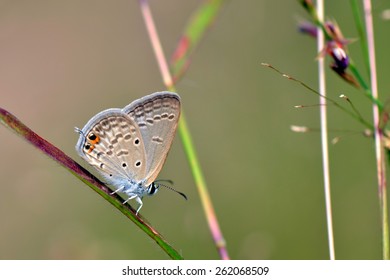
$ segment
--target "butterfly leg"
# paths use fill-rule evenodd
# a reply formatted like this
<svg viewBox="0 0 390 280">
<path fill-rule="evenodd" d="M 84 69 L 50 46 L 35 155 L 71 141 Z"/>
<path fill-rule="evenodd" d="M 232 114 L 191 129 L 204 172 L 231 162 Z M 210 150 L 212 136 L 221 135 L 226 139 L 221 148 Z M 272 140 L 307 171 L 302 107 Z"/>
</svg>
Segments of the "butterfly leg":
<svg viewBox="0 0 390 280">
<path fill-rule="evenodd" d="M 136 214 L 137 216 L 139 211 L 143 205 L 142 199 L 138 196 L 137 195 L 136 200 L 139 204 L 139 206 L 136 212 Z"/>
<path fill-rule="evenodd" d="M 136 198 L 137 196 L 138 195 L 134 195 L 129 197 L 121 204 L 125 204 L 132 199 Z"/>
<path fill-rule="evenodd" d="M 136 214 L 137 216 L 139 211 L 143 205 L 143 203 L 141 199 L 138 195 L 134 195 L 129 197 L 122 203 L 125 204 L 132 199 L 134 199 L 135 197 L 135 199 L 139 205 L 139 206 L 136 211 Z"/>
<path fill-rule="evenodd" d="M 125 186 L 123 186 L 114 191 L 109 194 L 112 195 L 118 192 L 119 192 L 125 188 Z"/>
</svg>

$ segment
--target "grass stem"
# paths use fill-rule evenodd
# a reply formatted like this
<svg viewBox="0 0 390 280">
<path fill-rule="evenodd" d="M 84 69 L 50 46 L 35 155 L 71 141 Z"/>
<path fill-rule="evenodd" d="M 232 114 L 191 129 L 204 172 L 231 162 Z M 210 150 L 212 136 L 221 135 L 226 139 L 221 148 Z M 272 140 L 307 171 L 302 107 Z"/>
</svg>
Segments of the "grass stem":
<svg viewBox="0 0 390 280">
<path fill-rule="evenodd" d="M 179 123 L 179 132 L 188 161 L 198 190 L 213 239 L 221 259 L 227 260 L 229 257 L 225 242 L 221 231 L 219 225 L 203 174 L 201 166 L 197 156 L 190 132 L 189 131 L 185 116 L 184 110 L 182 110 L 181 117 Z M 167 61 L 163 52 L 158 34 L 156 30 L 152 14 L 147 0 L 139 0 L 140 6 L 147 30 L 159 67 L 164 83 L 168 90 L 172 91 L 176 91 L 173 82 L 172 76 L 169 70 Z"/>
<path fill-rule="evenodd" d="M 321 138 L 322 155 L 323 169 L 324 189 L 325 195 L 325 205 L 327 221 L 328 241 L 329 254 L 331 260 L 335 260 L 334 238 L 333 233 L 333 224 L 331 202 L 330 177 L 329 164 L 328 141 L 327 113 L 326 90 L 325 65 L 324 61 L 324 57 L 319 57 L 318 62 L 319 84 L 319 99 L 320 107 L 320 116 Z M 324 33 L 321 28 L 318 28 L 317 45 L 317 50 L 319 54 L 323 50 L 325 46 L 325 42 Z M 317 0 L 317 9 L 319 20 L 322 23 L 324 16 L 324 5 L 323 0 Z"/>
</svg>

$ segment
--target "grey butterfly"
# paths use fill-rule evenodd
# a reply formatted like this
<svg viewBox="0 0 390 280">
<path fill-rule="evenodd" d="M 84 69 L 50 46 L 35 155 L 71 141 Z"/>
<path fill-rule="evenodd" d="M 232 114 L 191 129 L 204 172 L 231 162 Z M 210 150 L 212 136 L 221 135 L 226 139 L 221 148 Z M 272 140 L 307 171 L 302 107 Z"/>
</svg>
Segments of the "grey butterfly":
<svg viewBox="0 0 390 280">
<path fill-rule="evenodd" d="M 91 165 L 103 176 L 107 183 L 111 185 L 116 189 L 113 193 L 120 192 L 125 193 L 128 197 L 124 203 L 134 198 L 138 203 L 137 215 L 143 204 L 142 200 L 143 196 L 155 194 L 160 186 L 155 180 L 163 166 L 172 143 L 180 115 L 180 98 L 176 93 L 168 92 L 157 92 L 134 101 L 122 109 L 113 108 L 105 110 L 92 117 L 82 129 L 76 128 L 76 132 L 80 134 L 76 147 L 78 154 Z"/>
</svg>

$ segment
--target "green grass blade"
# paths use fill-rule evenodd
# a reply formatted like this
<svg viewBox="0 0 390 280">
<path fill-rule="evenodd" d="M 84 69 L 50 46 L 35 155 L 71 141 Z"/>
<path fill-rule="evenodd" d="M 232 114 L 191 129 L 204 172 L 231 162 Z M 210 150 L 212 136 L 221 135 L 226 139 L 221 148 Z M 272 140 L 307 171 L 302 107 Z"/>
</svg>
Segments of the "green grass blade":
<svg viewBox="0 0 390 280">
<path fill-rule="evenodd" d="M 171 68 L 171 73 L 175 84 L 185 72 L 188 67 L 190 63 L 191 56 L 196 48 L 200 43 L 204 37 L 206 33 L 211 26 L 221 9 L 222 5 L 226 0 L 208 0 L 200 6 L 190 19 L 186 28 L 178 43 L 177 47 L 172 56 L 170 64 Z"/>
<path fill-rule="evenodd" d="M 362 15 L 361 10 L 359 7 L 358 1 L 354 0 L 350 0 L 350 2 L 352 10 L 356 28 L 359 36 L 359 40 L 362 51 L 367 73 L 368 75 L 369 73 L 369 60 L 368 56 L 367 39 L 364 30 L 364 25 L 362 19 Z"/>
<path fill-rule="evenodd" d="M 183 108 L 179 124 L 179 132 L 188 161 L 199 193 L 211 233 L 220 256 L 224 260 L 229 258 L 228 252 L 226 246 L 214 209 L 212 202 L 207 189 L 201 166 L 196 153 L 195 147 L 193 144 L 191 135 L 188 128 L 184 112 Z M 176 92 L 174 85 L 175 83 L 168 66 L 154 22 L 150 9 L 149 4 L 147 0 L 139 0 L 141 10 L 152 46 L 157 60 L 164 83 L 168 90 Z M 208 16 L 203 16 L 197 12 L 198 15 L 194 18 L 204 18 L 211 19 L 208 8 L 200 10 Z M 199 42 L 201 37 L 200 34 L 204 34 L 204 32 L 193 32 L 198 35 L 196 42 Z M 221 1 L 211 0 L 207 3 L 217 3 Z M 201 25 L 201 26 L 205 26 L 203 20 Z M 215 10 L 211 14 L 216 15 Z M 183 68 L 183 74 L 187 68 Z"/>
</svg>

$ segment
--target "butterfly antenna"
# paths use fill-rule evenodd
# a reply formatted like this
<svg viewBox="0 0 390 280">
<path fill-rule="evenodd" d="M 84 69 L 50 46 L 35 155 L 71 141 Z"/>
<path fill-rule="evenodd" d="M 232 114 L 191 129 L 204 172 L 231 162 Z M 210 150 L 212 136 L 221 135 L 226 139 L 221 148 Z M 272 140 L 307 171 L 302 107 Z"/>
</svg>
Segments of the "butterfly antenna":
<svg viewBox="0 0 390 280">
<path fill-rule="evenodd" d="M 81 129 L 77 127 L 74 128 L 74 129 L 76 133 L 78 133 L 84 136 L 85 138 L 85 136 Z"/>
<path fill-rule="evenodd" d="M 171 185 L 174 185 L 174 182 L 172 180 L 166 179 L 160 179 L 156 180 L 153 182 L 158 183 L 162 182 L 167 183 Z"/>
<path fill-rule="evenodd" d="M 173 181 L 169 180 L 158 180 L 154 182 L 158 185 L 158 187 L 162 186 L 168 189 L 177 193 L 182 196 L 185 200 L 188 200 L 187 196 L 183 193 L 167 185 L 159 183 L 160 182 L 165 181 L 163 182 L 168 182 L 172 184 L 173 184 Z"/>
</svg>

